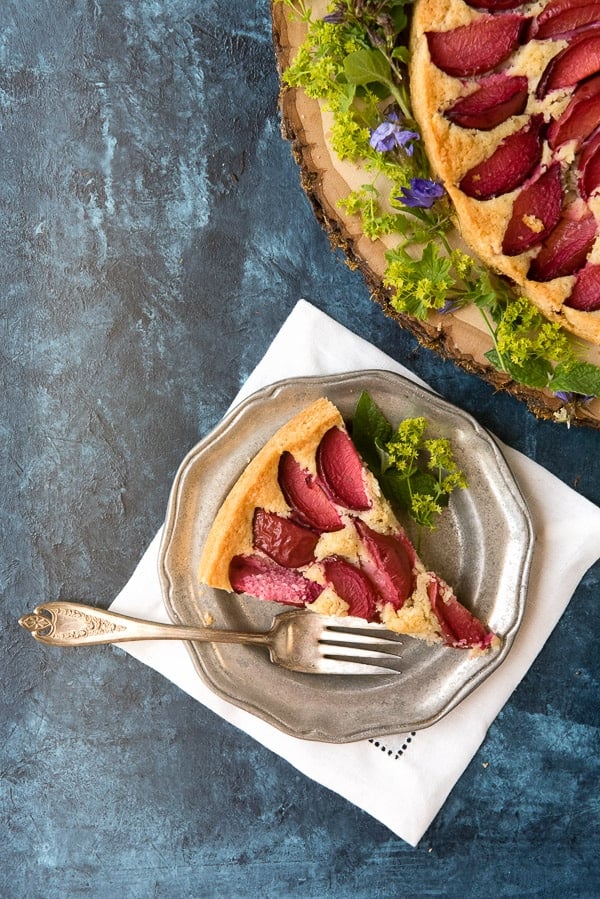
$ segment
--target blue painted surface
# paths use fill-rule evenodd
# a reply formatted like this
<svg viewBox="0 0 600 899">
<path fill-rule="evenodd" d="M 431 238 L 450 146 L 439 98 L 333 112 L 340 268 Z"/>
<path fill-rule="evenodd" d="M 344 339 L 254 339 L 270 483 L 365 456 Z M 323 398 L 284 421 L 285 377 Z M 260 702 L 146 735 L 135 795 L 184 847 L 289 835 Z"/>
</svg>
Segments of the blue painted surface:
<svg viewBox="0 0 600 899">
<path fill-rule="evenodd" d="M 122 587 L 162 520 L 173 475 L 187 450 L 217 422 L 298 298 L 303 296 L 382 348 L 595 503 L 600 503 L 599 433 L 537 422 L 523 406 L 435 357 L 384 317 L 370 299 L 364 283 L 329 246 L 299 186 L 298 172 L 279 130 L 276 75 L 268 3 L 239 0 L 5 0 L 0 7 L 0 242 L 2 497 L 1 603 L 0 894 L 4 899 L 62 899 L 66 897 L 363 897 L 599 896 L 598 605 L 600 566 L 591 569 L 539 658 L 489 731 L 486 740 L 418 848 L 413 850 L 364 813 L 307 779 L 145 667 L 113 648 L 63 651 L 38 646 L 15 622 L 39 600 L 74 598 L 106 607 Z"/>
</svg>

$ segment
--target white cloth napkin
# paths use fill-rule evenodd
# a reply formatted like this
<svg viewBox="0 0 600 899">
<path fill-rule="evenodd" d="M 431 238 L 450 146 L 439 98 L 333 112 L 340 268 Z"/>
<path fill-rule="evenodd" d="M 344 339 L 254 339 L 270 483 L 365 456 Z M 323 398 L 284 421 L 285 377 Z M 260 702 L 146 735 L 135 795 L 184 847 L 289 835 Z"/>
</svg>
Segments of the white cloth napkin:
<svg viewBox="0 0 600 899">
<path fill-rule="evenodd" d="M 585 572 L 600 556 L 600 510 L 531 460 L 506 446 L 502 449 L 530 507 L 536 538 L 525 617 L 509 656 L 497 670 L 445 718 L 424 731 L 338 745 L 308 741 L 286 735 L 269 724 L 215 696 L 199 679 L 184 643 L 166 641 L 123 644 L 125 650 L 164 675 L 204 705 L 281 756 L 307 776 L 333 790 L 373 816 L 411 845 L 416 846 L 483 740 L 490 725 L 541 650 Z M 323 375 L 363 369 L 385 369 L 418 380 L 400 364 L 343 327 L 302 299 L 294 308 L 265 355 L 247 381 L 234 403 L 269 383 L 292 376 Z M 157 569 L 160 532 L 150 545 L 131 578 L 110 608 L 122 613 L 160 621 L 170 620 L 163 603 Z"/>
</svg>

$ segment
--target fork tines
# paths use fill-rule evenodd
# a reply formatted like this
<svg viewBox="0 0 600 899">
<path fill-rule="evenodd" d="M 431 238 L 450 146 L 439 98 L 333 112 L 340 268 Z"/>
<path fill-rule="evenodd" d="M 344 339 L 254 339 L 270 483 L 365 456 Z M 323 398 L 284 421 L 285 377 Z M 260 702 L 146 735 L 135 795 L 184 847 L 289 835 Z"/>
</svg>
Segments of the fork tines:
<svg viewBox="0 0 600 899">
<path fill-rule="evenodd" d="M 401 654 L 404 647 L 402 638 L 383 628 L 376 627 L 347 627 L 335 625 L 325 625 L 320 642 L 321 650 L 324 658 L 350 664 L 359 664 L 397 672 L 401 672 Z"/>
</svg>

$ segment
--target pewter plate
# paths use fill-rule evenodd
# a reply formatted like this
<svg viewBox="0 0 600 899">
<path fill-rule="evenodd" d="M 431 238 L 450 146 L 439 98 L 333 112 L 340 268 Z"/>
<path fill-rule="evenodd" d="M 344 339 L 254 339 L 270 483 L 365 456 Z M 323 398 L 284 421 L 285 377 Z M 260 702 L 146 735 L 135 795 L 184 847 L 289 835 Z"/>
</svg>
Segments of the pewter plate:
<svg viewBox="0 0 600 899">
<path fill-rule="evenodd" d="M 454 587 L 459 599 L 503 638 L 499 650 L 474 658 L 467 651 L 428 645 L 408 637 L 400 639 L 402 670 L 388 675 L 339 676 L 299 674 L 275 667 L 260 647 L 188 643 L 198 674 L 216 694 L 298 738 L 340 743 L 421 729 L 435 723 L 456 706 L 499 666 L 510 650 L 523 616 L 534 537 L 531 520 L 521 492 L 495 440 L 468 414 L 393 372 L 363 371 L 339 375 L 284 380 L 259 391 L 237 406 L 183 461 L 172 486 L 160 554 L 159 570 L 167 609 L 174 622 L 195 625 L 212 621 L 216 627 L 250 631 L 268 629 L 274 615 L 287 607 L 204 587 L 198 582 L 196 574 L 204 541 L 221 503 L 247 463 L 283 423 L 320 396 L 326 396 L 350 419 L 362 390 L 368 391 L 393 425 L 405 417 L 426 416 L 437 435 L 451 438 L 458 464 L 466 473 L 470 488 L 455 493 L 438 529 L 421 542 L 421 555 L 426 565 L 436 570 Z"/>
</svg>

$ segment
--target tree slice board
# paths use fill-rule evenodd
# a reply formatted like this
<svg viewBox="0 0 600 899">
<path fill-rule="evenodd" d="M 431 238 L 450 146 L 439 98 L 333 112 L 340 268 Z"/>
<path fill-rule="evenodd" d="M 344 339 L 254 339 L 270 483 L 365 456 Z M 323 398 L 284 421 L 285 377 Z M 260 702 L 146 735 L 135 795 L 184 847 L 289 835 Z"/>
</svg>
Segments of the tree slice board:
<svg viewBox="0 0 600 899">
<path fill-rule="evenodd" d="M 425 322 L 396 311 L 390 302 L 391 294 L 382 281 L 386 265 L 385 254 L 394 244 L 393 237 L 370 240 L 361 230 L 359 218 L 348 214 L 337 204 L 368 179 L 360 166 L 340 160 L 332 150 L 328 136 L 332 123 L 331 117 L 318 101 L 310 98 L 300 89 L 287 87 L 282 81 L 279 100 L 283 135 L 290 143 L 293 155 L 299 167 L 301 183 L 318 220 L 328 235 L 332 247 L 343 250 L 349 266 L 360 270 L 374 300 L 386 314 L 412 333 L 423 346 L 433 350 L 443 358 L 452 360 L 461 368 L 480 377 L 497 389 L 511 394 L 523 401 L 537 418 L 565 421 L 565 410 L 571 423 L 600 428 L 600 399 L 568 407 L 550 391 L 530 388 L 519 384 L 492 366 L 484 356 L 493 346 L 478 309 L 467 308 L 442 315 L 433 312 Z M 306 35 L 307 25 L 296 18 L 284 2 L 273 2 L 272 21 L 275 52 L 280 76 L 292 62 Z M 586 349 L 586 359 L 600 366 L 600 348 L 590 345 Z M 319 2 L 312 5 L 316 16 Z"/>
</svg>

